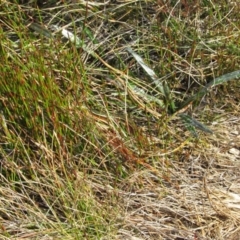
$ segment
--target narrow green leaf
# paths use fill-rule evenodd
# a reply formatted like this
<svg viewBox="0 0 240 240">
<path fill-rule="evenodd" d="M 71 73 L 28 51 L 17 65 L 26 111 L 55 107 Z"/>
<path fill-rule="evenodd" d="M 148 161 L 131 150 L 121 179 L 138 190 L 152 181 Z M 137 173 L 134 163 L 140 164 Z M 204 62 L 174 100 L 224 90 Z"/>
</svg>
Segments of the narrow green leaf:
<svg viewBox="0 0 240 240">
<path fill-rule="evenodd" d="M 197 128 L 205 132 L 213 134 L 213 132 L 203 124 L 199 122 L 198 121 L 187 114 L 184 114 L 182 113 L 178 115 L 185 123 L 187 127 L 193 126 L 191 127 Z"/>
<path fill-rule="evenodd" d="M 236 79 L 236 80 L 240 79 L 240 70 L 236 71 L 234 71 L 234 72 L 223 75 L 215 79 L 209 83 L 198 92 L 194 95 L 189 98 L 182 104 L 178 110 L 180 110 L 186 107 L 189 103 L 197 101 L 201 99 L 209 90 L 211 88 L 215 86 L 226 82 L 231 80 Z"/>
<path fill-rule="evenodd" d="M 147 66 L 142 58 L 135 52 L 129 47 L 127 47 L 127 51 L 132 54 L 132 55 L 139 64 L 145 71 L 149 76 L 155 85 L 161 93 L 165 96 L 165 92 L 163 84 L 160 82 L 157 76 L 153 70 Z"/>
<path fill-rule="evenodd" d="M 48 30 L 44 28 L 44 27 L 39 24 L 35 23 L 31 23 L 33 24 L 29 25 L 29 28 L 48 38 L 52 38 L 52 33 Z"/>
<path fill-rule="evenodd" d="M 213 87 L 211 86 L 215 86 L 226 82 L 230 80 L 236 79 L 240 79 L 240 70 L 236 71 L 235 71 L 221 76 L 215 79 L 206 85 L 206 87 L 207 89 Z"/>
<path fill-rule="evenodd" d="M 173 100 L 171 99 L 170 90 L 166 82 L 163 85 L 159 80 L 159 79 L 156 74 L 151 68 L 147 66 L 143 59 L 135 52 L 129 47 L 126 48 L 126 49 L 135 59 L 138 63 L 145 71 L 153 82 L 157 88 L 163 95 L 165 98 L 165 107 L 170 106 L 172 111 L 176 110 L 175 109 L 175 105 Z"/>
<path fill-rule="evenodd" d="M 133 84 L 130 84 L 128 85 L 131 90 L 136 94 L 141 96 L 146 102 L 154 102 L 160 106 L 160 107 L 164 108 L 165 106 L 165 105 L 163 101 L 155 97 L 148 94 L 141 88 L 140 88 Z"/>
<path fill-rule="evenodd" d="M 184 123 L 184 124 L 188 131 L 192 134 L 194 138 L 198 138 L 198 134 L 194 126 L 191 125 L 185 122 Z"/>
</svg>

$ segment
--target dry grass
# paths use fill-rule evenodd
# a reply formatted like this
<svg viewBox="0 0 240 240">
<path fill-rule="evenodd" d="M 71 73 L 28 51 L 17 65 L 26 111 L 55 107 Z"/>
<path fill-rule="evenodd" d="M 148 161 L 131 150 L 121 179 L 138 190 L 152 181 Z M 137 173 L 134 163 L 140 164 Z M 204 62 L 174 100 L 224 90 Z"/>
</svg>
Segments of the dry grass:
<svg viewBox="0 0 240 240">
<path fill-rule="evenodd" d="M 215 135 L 207 138 L 204 143 L 199 143 L 196 145 L 189 146 L 182 151 L 175 160 L 170 156 L 166 158 L 171 161 L 172 167 L 169 169 L 168 178 L 162 173 L 161 183 L 157 181 L 156 175 L 146 170 L 132 174 L 128 180 L 128 191 L 123 191 L 123 201 L 125 205 L 126 212 L 124 217 L 125 225 L 119 232 L 122 239 L 148 239 L 239 239 L 240 233 L 239 223 L 240 219 L 240 206 L 239 163 L 239 150 L 237 150 L 239 145 L 239 121 L 238 117 L 229 115 L 217 121 L 224 127 L 214 126 Z M 160 158 L 159 161 L 168 161 Z M 235 152 L 230 149 L 237 149 Z"/>
<path fill-rule="evenodd" d="M 171 90 L 171 96 L 177 107 L 202 86 L 221 75 L 238 70 L 240 66 L 239 42 L 240 26 L 238 1 L 210 1 L 145 1 L 51 1 L 44 2 L 4 1 L 0 2 L 0 53 L 2 60 L 0 64 L 0 130 L 1 134 L 0 145 L 1 168 L 0 173 L 0 239 L 39 239 L 43 240 L 58 239 L 169 239 L 181 240 L 225 239 L 236 240 L 240 238 L 240 217 L 239 146 L 240 142 L 239 113 L 239 82 L 231 82 L 215 88 L 197 103 L 188 105 L 185 111 L 208 126 L 215 134 L 200 133 L 197 139 L 188 132 L 180 118 L 169 110 L 167 101 L 126 49 L 130 47 L 141 56 L 160 78 L 161 82 L 166 81 Z M 62 28 L 72 32 L 79 37 L 71 44 L 61 34 Z M 158 100 L 163 100 L 166 108 L 161 107 Z"/>
</svg>

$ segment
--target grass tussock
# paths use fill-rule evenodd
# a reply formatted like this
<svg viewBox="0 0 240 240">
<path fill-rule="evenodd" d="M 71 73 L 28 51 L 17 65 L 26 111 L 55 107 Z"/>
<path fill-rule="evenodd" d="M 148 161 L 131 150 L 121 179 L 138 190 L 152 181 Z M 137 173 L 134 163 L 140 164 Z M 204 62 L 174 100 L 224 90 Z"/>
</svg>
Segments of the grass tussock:
<svg viewBox="0 0 240 240">
<path fill-rule="evenodd" d="M 1 239 L 177 239 L 239 239 L 240 205 L 239 172 L 239 115 L 240 25 L 238 1 L 142 1 L 53 1 L 1 1 L 0 6 L 0 134 L 0 231 Z"/>
</svg>

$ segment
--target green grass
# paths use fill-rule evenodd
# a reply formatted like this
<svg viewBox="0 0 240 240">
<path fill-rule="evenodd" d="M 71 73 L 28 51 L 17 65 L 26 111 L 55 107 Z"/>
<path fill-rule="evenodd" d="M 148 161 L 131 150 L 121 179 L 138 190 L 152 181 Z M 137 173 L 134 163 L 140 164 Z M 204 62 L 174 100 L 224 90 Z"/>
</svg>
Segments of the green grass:
<svg viewBox="0 0 240 240">
<path fill-rule="evenodd" d="M 203 106 L 202 99 L 215 99 L 209 104 L 210 108 L 225 105 L 221 95 L 233 91 L 236 96 L 239 89 L 239 81 L 227 82 L 239 78 L 240 62 L 240 30 L 239 9 L 237 1 L 228 4 L 224 1 L 194 1 L 189 5 L 183 1 L 175 1 L 171 4 L 159 4 L 155 1 L 131 1 L 119 3 L 102 3 L 89 1 L 86 5 L 71 1 L 48 1 L 40 7 L 29 4 L 20 5 L 13 1 L 0 2 L 0 57 L 0 126 L 1 186 L 0 215 L 1 239 L 14 239 L 24 237 L 31 239 L 42 239 L 46 236 L 53 239 L 118 239 L 119 230 L 124 226 L 125 204 L 120 193 L 131 183 L 131 176 L 146 169 L 155 174 L 158 183 L 170 178 L 171 161 L 179 158 L 184 148 L 191 148 L 193 142 L 205 146 L 195 127 L 207 132 L 211 132 L 211 119 L 215 119 L 213 113 L 197 111 Z M 74 37 L 72 42 L 62 35 L 62 29 L 70 31 Z M 145 71 L 144 64 L 151 70 L 154 76 Z M 163 163 L 159 160 L 159 156 L 167 156 Z M 142 63 L 138 61 L 136 56 L 141 57 Z M 193 135 L 186 133 L 188 128 Z M 141 182 L 137 187 L 141 188 Z"/>
</svg>

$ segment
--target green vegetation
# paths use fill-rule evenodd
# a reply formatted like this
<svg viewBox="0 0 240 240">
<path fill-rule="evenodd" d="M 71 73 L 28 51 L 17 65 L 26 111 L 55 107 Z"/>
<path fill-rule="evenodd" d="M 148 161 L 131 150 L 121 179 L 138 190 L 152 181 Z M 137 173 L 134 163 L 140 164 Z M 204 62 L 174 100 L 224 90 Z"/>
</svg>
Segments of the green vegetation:
<svg viewBox="0 0 240 240">
<path fill-rule="evenodd" d="M 225 138 L 219 130 L 224 128 L 220 120 L 228 114 L 239 117 L 240 39 L 240 22 L 238 1 L 173 1 L 120 1 L 51 1 L 1 1 L 0 6 L 0 135 L 0 239 L 134 239 L 170 239 L 190 237 L 208 239 L 229 239 L 235 234 L 240 216 L 217 211 L 207 189 L 207 171 L 214 171 L 227 164 L 205 164 L 204 160 L 199 161 L 199 167 L 193 172 L 198 172 L 200 190 L 195 191 L 204 198 L 206 212 L 196 211 L 182 200 L 176 198 L 175 193 L 187 186 L 191 195 L 195 196 L 192 179 L 183 161 L 190 165 L 190 158 L 211 159 L 214 144 Z M 228 227 L 221 222 L 223 217 L 228 219 Z M 216 230 L 214 221 L 219 221 L 220 230 Z M 214 224 L 209 227 L 210 218 Z"/>
</svg>

